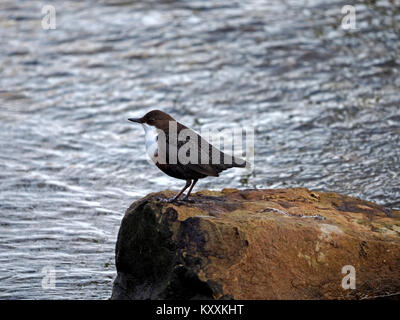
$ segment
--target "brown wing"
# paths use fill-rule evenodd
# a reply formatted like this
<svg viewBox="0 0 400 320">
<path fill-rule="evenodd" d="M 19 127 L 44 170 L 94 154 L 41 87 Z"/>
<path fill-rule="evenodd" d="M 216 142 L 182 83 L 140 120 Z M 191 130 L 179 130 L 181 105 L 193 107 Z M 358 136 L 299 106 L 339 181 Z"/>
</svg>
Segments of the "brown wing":
<svg viewBox="0 0 400 320">
<path fill-rule="evenodd" d="M 206 176 L 218 176 L 221 171 L 234 167 L 243 167 L 247 164 L 242 160 L 238 159 L 222 152 L 210 144 L 194 131 L 179 123 L 177 123 L 177 130 L 180 135 L 181 130 L 185 130 L 186 141 L 178 141 L 177 137 L 173 138 L 171 134 L 167 134 L 165 146 L 169 152 L 165 152 L 165 157 L 169 168 L 173 168 L 174 174 L 181 176 L 190 176 L 194 178 L 202 178 Z"/>
</svg>

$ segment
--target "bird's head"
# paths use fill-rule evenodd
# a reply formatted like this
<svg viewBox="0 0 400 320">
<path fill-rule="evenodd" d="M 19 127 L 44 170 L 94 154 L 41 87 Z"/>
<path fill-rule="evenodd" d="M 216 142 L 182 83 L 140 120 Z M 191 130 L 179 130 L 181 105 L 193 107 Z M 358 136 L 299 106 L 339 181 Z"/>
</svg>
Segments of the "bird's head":
<svg viewBox="0 0 400 320">
<path fill-rule="evenodd" d="M 167 127 L 169 121 L 175 121 L 175 119 L 166 113 L 162 111 L 158 110 L 152 110 L 144 115 L 143 117 L 139 118 L 130 118 L 127 120 L 134 122 L 150 126 L 155 126 L 153 127 L 160 128 Z"/>
</svg>

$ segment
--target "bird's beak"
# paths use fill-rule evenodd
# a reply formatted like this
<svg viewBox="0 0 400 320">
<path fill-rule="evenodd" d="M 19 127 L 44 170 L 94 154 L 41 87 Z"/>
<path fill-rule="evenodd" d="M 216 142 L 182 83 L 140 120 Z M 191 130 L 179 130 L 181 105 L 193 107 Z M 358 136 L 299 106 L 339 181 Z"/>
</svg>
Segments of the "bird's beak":
<svg viewBox="0 0 400 320">
<path fill-rule="evenodd" d="M 129 118 L 128 120 L 132 122 L 141 123 L 143 122 L 142 118 Z"/>
</svg>

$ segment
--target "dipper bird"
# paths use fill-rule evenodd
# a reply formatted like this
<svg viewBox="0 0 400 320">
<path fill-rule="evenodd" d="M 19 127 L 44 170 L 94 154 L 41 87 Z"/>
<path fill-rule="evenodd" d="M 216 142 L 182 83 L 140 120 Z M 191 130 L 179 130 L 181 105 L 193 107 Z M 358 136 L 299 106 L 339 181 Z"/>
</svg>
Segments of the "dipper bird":
<svg viewBox="0 0 400 320">
<path fill-rule="evenodd" d="M 245 167 L 249 164 L 244 160 L 232 156 L 224 153 L 213 146 L 191 129 L 178 122 L 172 117 L 163 111 L 157 110 L 152 110 L 140 118 L 129 118 L 128 120 L 142 125 L 145 131 L 146 151 L 149 156 L 158 168 L 166 174 L 172 177 L 179 179 L 186 180 L 186 183 L 182 190 L 174 197 L 165 201 L 169 202 L 173 202 L 177 200 L 188 187 L 189 189 L 188 193 L 184 196 L 183 200 L 187 200 L 194 186 L 198 180 L 210 176 L 218 177 L 220 172 L 229 168 L 236 167 Z"/>
</svg>

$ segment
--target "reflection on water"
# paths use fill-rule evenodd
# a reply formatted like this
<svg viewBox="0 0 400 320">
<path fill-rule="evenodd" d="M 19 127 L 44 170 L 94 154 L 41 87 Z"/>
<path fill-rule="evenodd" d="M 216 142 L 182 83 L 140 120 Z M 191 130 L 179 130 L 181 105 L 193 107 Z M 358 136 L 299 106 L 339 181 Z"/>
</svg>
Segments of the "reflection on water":
<svg viewBox="0 0 400 320">
<path fill-rule="evenodd" d="M 124 211 L 132 201 L 151 192 L 169 188 L 180 189 L 183 183 L 165 176 L 146 161 L 142 129 L 129 123 L 126 118 L 141 115 L 152 108 L 161 108 L 192 128 L 223 125 L 254 126 L 256 131 L 255 170 L 250 176 L 237 169 L 225 172 L 220 179 L 209 178 L 199 182 L 197 189 L 230 187 L 253 188 L 307 187 L 313 189 L 334 191 L 360 197 L 393 208 L 400 208 L 400 186 L 399 172 L 400 152 L 399 1 L 370 1 L 368 6 L 357 0 L 357 30 L 345 31 L 340 28 L 341 9 L 348 1 L 274 1 L 131 1 L 121 0 L 53 1 L 57 14 L 57 30 L 41 29 L 41 1 L 9 1 L 0 2 L 0 32 L 2 43 L 0 51 L 0 176 L 0 298 L 47 298 L 56 299 L 109 298 L 114 274 L 114 246 L 119 225 Z M 41 285 L 43 267 L 55 267 L 57 288 L 44 290 Z"/>
</svg>

